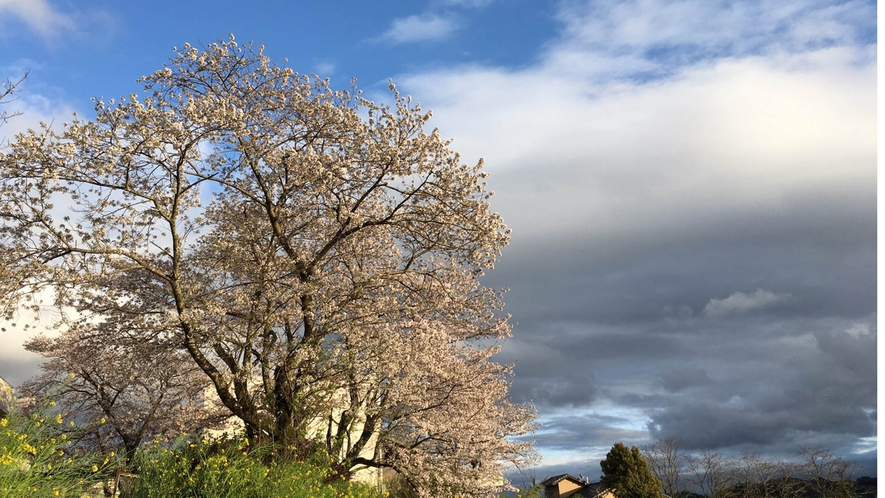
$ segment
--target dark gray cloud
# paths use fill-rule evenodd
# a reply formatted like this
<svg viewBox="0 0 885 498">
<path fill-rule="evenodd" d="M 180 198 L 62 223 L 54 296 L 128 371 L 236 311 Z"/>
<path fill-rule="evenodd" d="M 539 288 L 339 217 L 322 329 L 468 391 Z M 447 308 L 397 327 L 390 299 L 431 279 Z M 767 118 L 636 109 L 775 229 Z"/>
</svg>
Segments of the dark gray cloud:
<svg viewBox="0 0 885 498">
<path fill-rule="evenodd" d="M 512 74 L 514 86 L 487 85 L 504 79 L 500 71 L 473 68 L 453 75 L 434 74 L 433 85 L 471 93 L 469 106 L 442 100 L 443 125 L 473 131 L 466 139 L 467 156 L 483 154 L 492 168 L 493 206 L 514 229 L 512 243 L 486 281 L 492 287 L 508 287 L 507 308 L 515 323 L 513 340 L 506 343 L 498 358 L 516 363 L 513 396 L 536 403 L 543 425 L 536 442 L 550 463 L 589 454 L 602 455 L 618 440 L 639 445 L 660 437 L 678 437 L 689 448 L 794 456 L 799 446 L 813 444 L 865 458 L 876 437 L 876 160 L 874 112 L 874 79 L 867 66 L 820 65 L 809 71 L 785 72 L 761 58 L 747 58 L 684 72 L 680 79 L 627 85 L 612 93 L 554 73 L 545 76 L 549 86 L 542 109 L 518 89 L 538 90 L 528 72 Z M 525 115 L 518 130 L 499 108 L 479 98 L 484 95 L 513 107 L 506 115 Z M 434 95 L 419 77 L 409 83 Z M 806 58 L 782 59 L 787 66 Z"/>
<path fill-rule="evenodd" d="M 643 274 L 642 261 L 636 263 L 633 276 L 625 268 L 615 268 L 616 277 L 610 277 L 605 268 L 575 273 L 571 278 L 590 282 L 579 295 L 567 282 L 557 281 L 545 293 L 535 290 L 545 283 L 537 281 L 526 294 L 543 295 L 548 299 L 509 299 L 516 323 L 515 339 L 505 345 L 501 357 L 517 363 L 512 392 L 518 400 L 533 399 L 542 415 L 564 414 L 579 406 L 591 409 L 602 400 L 619 407 L 643 410 L 649 428 L 648 437 L 679 437 L 687 448 L 741 448 L 787 455 L 811 441 L 848 448 L 848 442 L 875 436 L 876 366 L 875 292 L 865 280 L 875 273 L 872 256 L 868 273 L 852 279 L 834 257 L 825 268 L 817 269 L 802 259 L 772 258 L 769 276 L 781 273 L 833 282 L 825 286 L 780 277 L 778 287 L 762 279 L 765 269 L 754 275 L 741 274 L 716 261 L 727 254 L 711 252 L 712 263 L 698 263 L 711 272 Z M 624 437 L 603 420 L 593 420 L 559 433 L 564 441 L 547 434 L 537 439 L 539 447 L 557 449 L 594 443 L 604 446 Z M 759 287 L 774 294 L 791 295 L 791 300 L 720 316 L 705 316 L 700 312 L 711 299 L 724 299 L 741 289 L 751 295 Z M 545 423 L 545 428 L 556 432 L 562 425 Z M 858 291 L 866 285 L 868 294 Z"/>
<path fill-rule="evenodd" d="M 704 368 L 684 368 L 679 369 L 669 370 L 661 373 L 659 377 L 661 385 L 665 391 L 672 393 L 678 393 L 690 389 L 704 387 L 710 385 L 712 381 Z"/>
</svg>

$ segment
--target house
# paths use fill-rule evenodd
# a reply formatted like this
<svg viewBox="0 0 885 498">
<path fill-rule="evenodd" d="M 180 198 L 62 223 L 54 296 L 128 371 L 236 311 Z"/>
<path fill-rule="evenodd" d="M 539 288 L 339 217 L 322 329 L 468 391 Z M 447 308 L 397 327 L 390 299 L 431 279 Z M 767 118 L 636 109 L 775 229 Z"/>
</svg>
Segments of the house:
<svg viewBox="0 0 885 498">
<path fill-rule="evenodd" d="M 609 489 L 605 488 L 599 483 L 591 483 L 585 478 L 580 478 L 567 474 L 563 474 L 550 477 L 540 483 L 544 488 L 544 498 L 615 498 L 614 493 Z"/>
</svg>

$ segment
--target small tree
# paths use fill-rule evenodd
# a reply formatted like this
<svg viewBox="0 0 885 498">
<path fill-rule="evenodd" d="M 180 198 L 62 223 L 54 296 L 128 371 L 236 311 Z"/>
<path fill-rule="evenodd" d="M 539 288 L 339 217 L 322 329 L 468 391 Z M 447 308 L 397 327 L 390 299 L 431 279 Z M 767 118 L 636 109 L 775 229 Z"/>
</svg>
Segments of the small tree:
<svg viewBox="0 0 885 498">
<path fill-rule="evenodd" d="M 688 458 L 689 480 L 703 495 L 713 498 L 722 498 L 726 497 L 733 480 L 733 465 L 720 453 L 710 450 L 705 450 L 700 453 Z"/>
<path fill-rule="evenodd" d="M 160 439 L 171 440 L 186 432 L 193 432 L 216 425 L 230 416 L 228 411 L 204 396 L 209 386 L 208 380 L 183 352 L 170 347 L 159 338 L 147 341 L 129 338 L 124 334 L 113 334 L 108 323 L 97 325 L 82 323 L 54 337 L 39 336 L 25 343 L 26 349 L 41 355 L 48 361 L 41 365 L 43 373 L 29 380 L 22 388 L 24 394 L 38 398 L 51 397 L 57 413 L 66 419 L 76 418 L 82 422 L 76 432 L 76 442 L 82 446 L 103 451 L 116 450 L 131 460 L 141 442 Z"/>
<path fill-rule="evenodd" d="M 845 461 L 840 457 L 828 450 L 817 447 L 804 446 L 800 448 L 799 455 L 803 461 L 799 468 L 800 475 L 807 479 L 807 486 L 818 496 L 825 498 L 846 498 L 854 496 L 855 482 L 851 479 L 858 466 L 855 462 Z"/>
<path fill-rule="evenodd" d="M 746 498 L 767 498 L 772 497 L 783 498 L 798 497 L 803 495 L 799 481 L 793 477 L 795 466 L 786 462 L 770 461 L 752 453 L 744 453 L 740 458 L 733 462 L 732 469 L 734 484 L 734 491 L 731 496 L 740 496 Z"/>
<path fill-rule="evenodd" d="M 662 498 L 662 485 L 660 480 L 652 473 L 637 447 L 628 448 L 621 442 L 615 444 L 606 456 L 600 463 L 603 472 L 602 481 L 603 485 L 614 490 L 615 495 L 619 498 Z"/>
<path fill-rule="evenodd" d="M 642 449 L 651 472 L 663 483 L 663 491 L 666 495 L 675 496 L 683 490 L 682 481 L 686 457 L 680 450 L 681 442 L 675 438 L 667 438 L 656 442 Z"/>
</svg>

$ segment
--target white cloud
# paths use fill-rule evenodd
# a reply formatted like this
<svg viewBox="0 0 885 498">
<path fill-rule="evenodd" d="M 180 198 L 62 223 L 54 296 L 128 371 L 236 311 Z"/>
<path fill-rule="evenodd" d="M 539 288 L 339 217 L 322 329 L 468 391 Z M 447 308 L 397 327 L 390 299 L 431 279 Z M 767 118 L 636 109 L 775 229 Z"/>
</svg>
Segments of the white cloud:
<svg viewBox="0 0 885 498">
<path fill-rule="evenodd" d="M 432 122 L 469 162 L 484 157 L 492 176 L 489 184 L 499 192 L 492 205 L 511 223 L 517 238 L 540 241 L 576 233 L 597 242 L 593 257 L 624 250 L 640 239 L 678 242 L 687 233 L 700 228 L 722 232 L 731 223 L 762 223 L 799 216 L 801 203 L 843 194 L 841 204 L 874 201 L 876 170 L 876 49 L 852 33 L 864 22 L 849 20 L 846 6 L 800 9 L 798 2 L 760 5 L 742 3 L 714 9 L 706 2 L 644 0 L 625 4 L 593 2 L 582 8 L 575 2 L 563 4 L 564 34 L 542 52 L 536 64 L 518 69 L 472 65 L 406 75 L 396 79 L 402 91 L 415 95 L 425 108 L 435 110 Z M 788 41 L 807 36 L 785 34 L 775 39 L 755 26 L 769 13 L 776 19 L 830 20 L 834 45 L 821 47 Z M 658 44 L 710 43 L 726 47 L 753 39 L 753 50 L 737 47 L 715 57 L 673 62 L 648 56 L 648 49 Z M 694 18 L 711 20 L 709 24 L 692 25 Z M 784 32 L 800 29 L 784 21 Z M 657 74 L 650 78 L 635 78 L 636 74 Z"/>
<path fill-rule="evenodd" d="M 626 66 L 608 74 L 595 71 L 593 75 L 611 77 L 661 75 L 688 64 L 718 58 L 773 54 L 778 52 L 799 53 L 814 49 L 855 44 L 875 44 L 875 38 L 866 39 L 875 29 L 875 5 L 866 0 L 851 0 L 840 5 L 830 6 L 804 0 L 788 0 L 780 2 L 734 2 L 723 0 L 603 0 L 591 2 L 567 2 L 557 14 L 564 27 L 560 40 L 550 46 L 549 59 L 555 62 L 557 56 L 576 51 L 593 54 L 593 59 L 625 62 Z M 572 59 L 566 59 L 557 68 L 571 72 L 575 70 Z M 631 73 L 629 65 L 641 66 Z"/>
<path fill-rule="evenodd" d="M 460 28 L 451 17 L 445 17 L 433 14 L 423 14 L 394 19 L 390 27 L 379 39 L 395 44 L 415 42 L 444 40 Z"/>
<path fill-rule="evenodd" d="M 789 301 L 792 297 L 788 294 L 776 294 L 770 291 L 758 289 L 754 292 L 749 294 L 742 292 L 736 292 L 723 299 L 711 299 L 704 308 L 703 312 L 706 316 L 716 318 L 734 314 L 746 313 L 758 309 L 768 308 Z"/>
<path fill-rule="evenodd" d="M 76 28 L 72 18 L 56 9 L 46 0 L 0 0 L 0 12 L 8 12 L 17 17 L 40 35 L 43 39 L 51 39 L 59 35 L 63 31 L 72 31 Z"/>
<path fill-rule="evenodd" d="M 314 73 L 323 78 L 329 77 L 333 75 L 336 69 L 336 63 L 329 61 L 320 61 L 315 64 Z"/>
<path fill-rule="evenodd" d="M 412 94 L 437 117 L 431 121 L 470 162 L 484 156 L 492 176 L 489 183 L 499 192 L 493 203 L 522 239 L 550 240 L 565 233 L 585 235 L 595 241 L 619 240 L 614 252 L 632 244 L 630 237 L 679 239 L 686 232 L 702 227 L 720 230 L 743 217 L 772 220 L 795 215 L 799 201 L 846 188 L 855 202 L 875 193 L 876 163 L 876 65 L 856 65 L 856 52 L 850 49 L 830 49 L 807 54 L 723 59 L 714 63 L 686 68 L 676 77 L 652 82 L 596 84 L 574 75 L 550 69 L 545 63 L 525 70 L 467 67 L 413 75 L 399 80 L 401 90 Z M 597 246 L 593 254 L 603 253 L 607 245 Z"/>
<path fill-rule="evenodd" d="M 47 123 L 56 130 L 60 130 L 62 123 L 72 121 L 75 108 L 64 102 L 60 102 L 39 94 L 27 90 L 28 79 L 24 79 L 18 92 L 13 95 L 9 101 L 3 104 L 0 110 L 11 115 L 18 114 L 0 126 L 0 144 L 5 144 L 16 134 L 31 129 L 40 129 L 40 123 Z M 21 74 L 19 71 L 13 74 Z"/>
<path fill-rule="evenodd" d="M 42 333 L 51 336 L 55 334 L 52 326 L 59 317 L 58 311 L 52 306 L 45 304 L 53 301 L 51 292 L 44 290 L 33 297 L 43 305 L 39 313 L 23 307 L 19 311 L 12 322 L 0 321 L 0 340 L 5 345 L 0 350 L 0 375 L 14 386 L 18 385 L 39 372 L 39 365 L 45 360 L 40 355 L 25 350 L 23 346 L 25 342 Z"/>
</svg>

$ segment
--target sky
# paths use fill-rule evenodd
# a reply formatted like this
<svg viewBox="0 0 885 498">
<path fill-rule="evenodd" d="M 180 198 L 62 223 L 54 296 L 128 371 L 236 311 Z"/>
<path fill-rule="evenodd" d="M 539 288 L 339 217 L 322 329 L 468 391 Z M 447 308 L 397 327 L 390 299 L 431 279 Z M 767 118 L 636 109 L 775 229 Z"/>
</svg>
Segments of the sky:
<svg viewBox="0 0 885 498">
<path fill-rule="evenodd" d="M 877 417 L 877 111 L 877 6 L 873 0 L 734 1 L 714 0 L 464 0 L 283 2 L 171 1 L 142 2 L 31 0 L 0 0 L 0 79 L 29 75 L 6 110 L 23 113 L 0 129 L 4 141 L 41 121 L 68 122 L 72 112 L 91 117 L 91 97 L 113 98 L 142 90 L 135 80 L 162 67 L 177 46 L 207 44 L 233 33 L 237 40 L 265 44 L 267 55 L 299 72 L 329 77 L 334 87 L 347 88 L 353 77 L 370 98 L 386 100 L 388 79 L 434 114 L 432 122 L 469 163 L 484 157 L 493 190 L 492 206 L 513 230 L 512 240 L 485 284 L 510 290 L 504 297 L 515 328 L 497 360 L 515 363 L 512 398 L 535 403 L 541 426 L 533 437 L 543 462 L 515 478 L 517 482 L 565 472 L 598 477 L 600 460 L 615 442 L 641 446 L 663 437 L 677 437 L 688 451 L 752 452 L 776 460 L 792 459 L 802 445 L 820 446 L 864 465 L 859 475 L 876 475 Z M 36 372 L 39 359 L 18 347 L 29 334 L 16 329 L 0 334 L 0 376 L 17 385 Z"/>
</svg>

